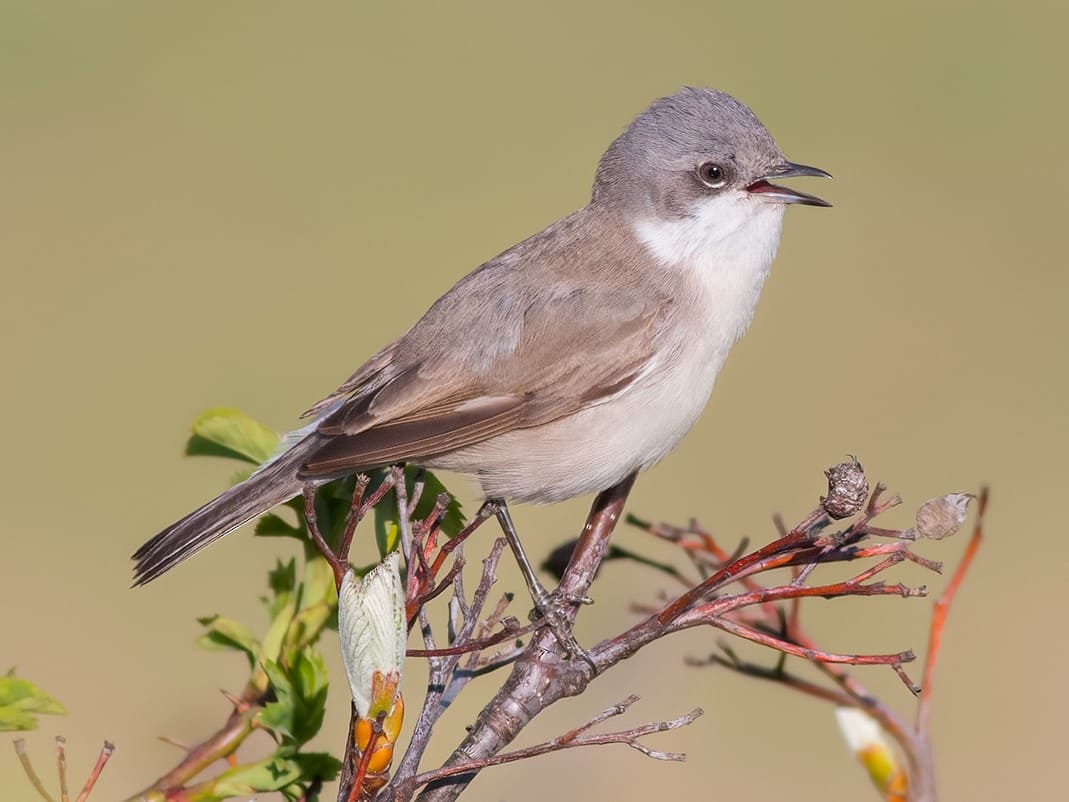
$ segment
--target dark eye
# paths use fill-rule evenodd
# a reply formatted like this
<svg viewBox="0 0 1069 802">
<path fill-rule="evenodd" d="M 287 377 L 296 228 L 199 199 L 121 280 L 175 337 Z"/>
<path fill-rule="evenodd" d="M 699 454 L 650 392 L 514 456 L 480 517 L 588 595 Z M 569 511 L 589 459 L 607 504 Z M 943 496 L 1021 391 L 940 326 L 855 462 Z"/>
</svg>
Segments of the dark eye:
<svg viewBox="0 0 1069 802">
<path fill-rule="evenodd" d="M 705 162 L 698 166 L 698 176 L 705 185 L 711 188 L 719 188 L 724 186 L 727 182 L 727 172 L 722 166 L 711 162 Z"/>
</svg>

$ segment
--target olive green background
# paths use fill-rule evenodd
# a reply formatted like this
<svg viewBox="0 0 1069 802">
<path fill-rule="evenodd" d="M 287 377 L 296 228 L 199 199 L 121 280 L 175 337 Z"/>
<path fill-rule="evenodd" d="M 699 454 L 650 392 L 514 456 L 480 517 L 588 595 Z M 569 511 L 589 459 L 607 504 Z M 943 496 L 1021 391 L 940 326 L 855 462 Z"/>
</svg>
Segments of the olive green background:
<svg viewBox="0 0 1069 802">
<path fill-rule="evenodd" d="M 1066 487 L 1066 134 L 1064 7 L 1037 2 L 757 3 L 434 3 L 102 2 L 86 4 L 1 0 L 0 14 L 0 329 L 4 439 L 0 669 L 13 665 L 66 703 L 70 714 L 29 735 L 31 751 L 52 786 L 52 734 L 67 734 L 72 771 L 80 778 L 106 736 L 119 746 L 94 798 L 114 800 L 151 780 L 179 757 L 158 735 L 191 742 L 221 721 L 227 708 L 217 689 L 241 684 L 243 659 L 196 650 L 194 616 L 220 612 L 260 625 L 257 592 L 280 544 L 240 532 L 146 589 L 130 591 L 128 555 L 147 537 L 226 485 L 230 465 L 180 457 L 188 422 L 206 406 L 234 405 L 280 429 L 419 315 L 430 302 L 475 265 L 585 202 L 601 150 L 649 100 L 686 84 L 718 86 L 751 105 L 791 158 L 830 169 L 835 181 L 797 183 L 834 201 L 835 209 L 790 209 L 778 259 L 751 331 L 728 361 L 707 413 L 677 452 L 639 481 L 629 508 L 647 517 L 684 521 L 694 514 L 731 544 L 740 535 L 769 539 L 772 512 L 799 519 L 823 489 L 822 469 L 852 452 L 909 501 L 888 520 L 902 526 L 925 497 L 992 483 L 989 537 L 953 611 L 939 674 L 933 727 L 945 799 L 1043 798 L 1064 787 L 1066 539 L 1061 508 Z M 522 743 L 551 737 L 632 692 L 643 695 L 626 722 L 671 717 L 700 704 L 707 714 L 689 729 L 647 739 L 651 746 L 688 752 L 686 764 L 655 763 L 621 746 L 571 752 L 485 772 L 469 793 L 478 800 L 704 798 L 740 800 L 876 799 L 838 737 L 830 707 L 774 687 L 681 663 L 712 650 L 716 633 L 698 630 L 649 649 L 537 720 Z M 929 600 L 812 601 L 810 624 L 830 650 L 924 648 Z M 587 643 L 618 631 L 666 583 L 634 565 L 606 568 L 578 631 Z M 518 524 L 536 553 L 578 531 L 588 499 L 517 511 Z M 430 761 L 452 749 L 495 680 L 476 682 L 442 724 Z M 33 799 L 9 747 L 0 745 L 0 788 L 5 799 Z M 338 683 L 321 745 L 340 750 L 348 705 Z M 889 670 L 859 674 L 903 711 L 912 703 Z M 956 561 L 962 538 L 921 546 L 926 555 Z M 666 556 L 633 530 L 617 542 Z M 332 638 L 324 644 L 336 680 L 342 680 Z M 499 584 L 517 586 L 511 566 Z"/>
</svg>

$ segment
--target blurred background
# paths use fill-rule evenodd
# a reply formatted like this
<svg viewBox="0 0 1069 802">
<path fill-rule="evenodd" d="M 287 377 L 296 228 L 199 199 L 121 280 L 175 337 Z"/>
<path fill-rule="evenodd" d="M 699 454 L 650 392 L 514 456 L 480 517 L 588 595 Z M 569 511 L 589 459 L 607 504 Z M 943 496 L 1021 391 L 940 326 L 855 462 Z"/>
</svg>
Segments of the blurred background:
<svg viewBox="0 0 1069 802">
<path fill-rule="evenodd" d="M 1057 501 L 1066 486 L 1066 273 L 1063 254 L 1067 129 L 1065 7 L 1039 2 L 758 3 L 514 4 L 49 3 L 0 0 L 0 331 L 4 429 L 0 670 L 14 665 L 70 708 L 27 737 L 41 772 L 51 779 L 52 735 L 67 735 L 72 773 L 81 778 L 106 736 L 119 746 L 95 796 L 115 800 L 150 782 L 179 758 L 157 735 L 191 743 L 219 725 L 228 710 L 218 688 L 240 689 L 243 658 L 197 650 L 195 617 L 220 612 L 259 627 L 265 620 L 256 598 L 275 555 L 293 546 L 239 532 L 145 590 L 129 591 L 129 554 L 146 538 L 224 487 L 234 465 L 180 456 L 191 419 L 207 406 L 237 406 L 280 431 L 478 263 L 586 202 L 595 165 L 606 144 L 652 99 L 686 84 L 717 86 L 751 105 L 790 158 L 829 169 L 834 182 L 796 184 L 832 200 L 834 210 L 789 210 L 779 257 L 750 332 L 727 362 L 707 413 L 676 453 L 639 481 L 629 509 L 647 518 L 684 522 L 693 514 L 729 544 L 742 535 L 769 540 L 773 512 L 797 521 L 825 489 L 821 470 L 851 452 L 908 501 L 886 521 L 904 527 L 926 497 L 992 484 L 988 538 L 953 610 L 939 672 L 933 730 L 945 799 L 1040 798 L 1063 784 L 1065 693 L 1061 613 L 1069 554 Z M 827 705 L 717 670 L 685 668 L 683 658 L 712 652 L 716 634 L 697 630 L 649 649 L 535 721 L 522 743 L 549 738 L 632 692 L 642 695 L 628 721 L 668 718 L 700 705 L 708 713 L 692 727 L 649 740 L 654 748 L 687 751 L 687 764 L 654 763 L 620 746 L 570 752 L 484 772 L 469 793 L 477 799 L 537 800 L 551 791 L 561 798 L 686 798 L 709 793 L 724 799 L 875 799 L 864 774 L 849 758 Z M 810 603 L 809 624 L 829 650 L 924 650 L 930 600 Z M 605 569 L 578 637 L 592 643 L 633 621 L 628 602 L 651 600 L 664 585 L 650 572 L 617 563 Z M 518 524 L 535 554 L 578 532 L 589 498 L 549 508 L 518 508 Z M 444 720 L 427 762 L 444 758 L 495 684 L 483 679 Z M 320 747 L 339 751 L 349 710 L 333 638 L 323 644 L 337 683 Z M 33 799 L 9 746 L 0 750 L 0 784 L 6 799 Z M 913 704 L 889 670 L 859 675 L 904 712 Z M 966 538 L 921 547 L 953 566 Z M 616 542 L 664 557 L 640 532 L 622 530 Z M 899 576 L 940 590 L 946 581 L 903 570 Z M 510 566 L 500 585 L 519 586 Z"/>
</svg>

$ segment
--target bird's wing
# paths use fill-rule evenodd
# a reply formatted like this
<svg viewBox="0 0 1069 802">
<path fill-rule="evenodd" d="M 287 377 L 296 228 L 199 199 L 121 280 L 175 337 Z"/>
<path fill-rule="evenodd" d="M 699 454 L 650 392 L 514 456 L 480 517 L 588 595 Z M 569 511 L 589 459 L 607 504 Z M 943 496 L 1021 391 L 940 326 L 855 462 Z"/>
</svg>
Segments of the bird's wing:
<svg viewBox="0 0 1069 802">
<path fill-rule="evenodd" d="M 389 347 L 390 364 L 354 374 L 374 377 L 319 423 L 318 432 L 327 438 L 302 466 L 303 478 L 331 476 L 396 462 L 433 456 L 471 445 L 515 429 L 543 424 L 597 403 L 624 389 L 652 357 L 657 315 L 664 307 L 660 298 L 628 288 L 604 286 L 592 281 L 577 285 L 561 281 L 536 284 L 508 269 L 471 275 L 436 304 L 406 335 Z"/>
</svg>

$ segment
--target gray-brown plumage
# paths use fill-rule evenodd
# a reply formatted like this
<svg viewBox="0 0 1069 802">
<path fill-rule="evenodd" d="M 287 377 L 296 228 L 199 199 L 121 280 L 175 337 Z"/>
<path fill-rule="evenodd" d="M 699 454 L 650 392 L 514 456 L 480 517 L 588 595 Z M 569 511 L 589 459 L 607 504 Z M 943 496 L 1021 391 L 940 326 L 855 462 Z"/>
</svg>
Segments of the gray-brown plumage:
<svg viewBox="0 0 1069 802">
<path fill-rule="evenodd" d="M 314 421 L 292 439 L 295 443 L 250 478 L 158 534 L 134 554 L 137 585 L 149 581 L 209 543 L 271 507 L 298 494 L 304 482 L 321 481 L 402 461 L 459 471 L 475 477 L 487 498 L 549 502 L 604 489 L 659 460 L 678 443 L 704 406 L 724 358 L 748 324 L 777 245 L 785 203 L 826 204 L 813 197 L 767 183 L 766 177 L 824 174 L 787 161 L 763 127 L 744 105 L 714 90 L 686 89 L 656 102 L 615 141 L 601 160 L 590 204 L 499 255 L 459 281 L 404 335 L 371 358 L 335 391 L 306 412 Z"/>
</svg>

